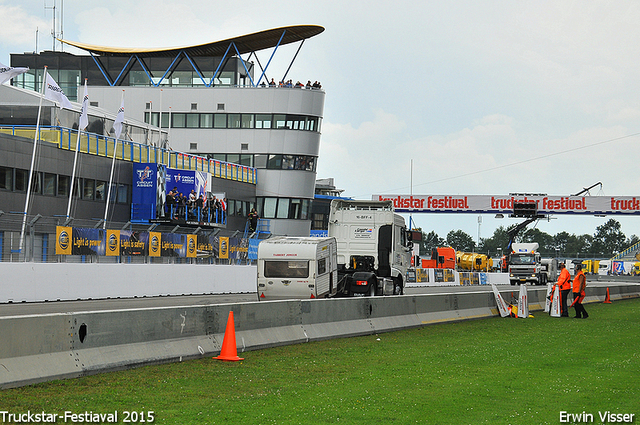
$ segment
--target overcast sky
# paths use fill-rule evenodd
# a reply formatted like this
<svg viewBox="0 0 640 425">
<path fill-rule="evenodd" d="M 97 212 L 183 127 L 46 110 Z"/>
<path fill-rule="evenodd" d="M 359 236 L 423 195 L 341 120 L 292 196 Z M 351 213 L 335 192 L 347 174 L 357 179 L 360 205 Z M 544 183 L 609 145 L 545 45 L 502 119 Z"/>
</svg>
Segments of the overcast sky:
<svg viewBox="0 0 640 425">
<path fill-rule="evenodd" d="M 333 177 L 346 196 L 369 200 L 372 194 L 505 194 L 517 192 L 571 195 L 597 182 L 603 183 L 590 194 L 639 196 L 640 119 L 640 2 L 630 1 L 404 1 L 266 1 L 220 2 L 208 0 L 136 1 L 56 0 L 57 22 L 63 9 L 64 38 L 85 43 L 121 47 L 169 47 L 205 43 L 282 26 L 311 24 L 324 26 L 325 32 L 306 41 L 288 76 L 296 81 L 319 80 L 327 90 L 317 178 Z M 51 29 L 54 0 L 0 0 L 0 62 L 9 65 L 9 54 L 35 50 L 38 29 L 38 50 L 52 49 Z M 451 230 L 461 229 L 478 239 L 478 215 L 413 215 L 415 225 L 444 237 Z M 556 216 L 554 220 L 538 222 L 538 229 L 553 234 L 564 230 L 577 234 L 591 233 L 610 218 Z M 490 237 L 497 226 L 514 224 L 517 220 L 483 215 L 479 236 Z M 278 50 L 277 60 L 271 66 L 277 81 L 295 53 L 296 46 Z M 625 235 L 640 234 L 640 217 L 619 220 Z M 271 51 L 261 53 L 261 63 L 266 64 Z"/>
</svg>

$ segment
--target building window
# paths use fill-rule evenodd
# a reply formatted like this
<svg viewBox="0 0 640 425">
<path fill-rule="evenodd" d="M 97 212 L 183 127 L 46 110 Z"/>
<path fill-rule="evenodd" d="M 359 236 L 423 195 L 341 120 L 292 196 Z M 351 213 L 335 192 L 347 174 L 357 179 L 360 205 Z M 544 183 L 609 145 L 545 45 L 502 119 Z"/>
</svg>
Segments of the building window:
<svg viewBox="0 0 640 425">
<path fill-rule="evenodd" d="M 69 195 L 70 180 L 70 176 L 64 176 L 60 175 L 59 177 L 58 175 L 58 188 L 57 192 L 58 196 L 68 197 Z"/>
<path fill-rule="evenodd" d="M 15 172 L 15 191 L 27 192 L 26 191 L 28 183 L 28 174 L 29 174 L 28 170 L 16 169 Z"/>
<path fill-rule="evenodd" d="M 88 200 L 92 200 L 94 199 L 95 187 L 95 180 L 89 179 L 82 179 L 83 184 L 82 187 L 82 199 Z"/>
<path fill-rule="evenodd" d="M 11 190 L 13 190 L 13 170 L 12 168 L 0 167 L 0 189 Z"/>
<path fill-rule="evenodd" d="M 186 127 L 189 128 L 197 128 L 200 126 L 199 121 L 199 114 L 185 114 L 186 116 Z"/>
<path fill-rule="evenodd" d="M 213 114 L 200 114 L 200 128 L 213 128 Z"/>
<path fill-rule="evenodd" d="M 257 168 L 263 168 L 261 169 L 267 168 L 267 163 L 269 156 L 270 155 L 262 154 L 256 154 L 254 157 L 254 167 Z"/>
<path fill-rule="evenodd" d="M 265 218 L 275 218 L 276 214 L 276 210 L 278 198 L 266 198 L 264 199 L 263 216 Z"/>
<path fill-rule="evenodd" d="M 108 184 L 104 181 L 96 181 L 95 198 L 98 201 L 102 201 L 106 199 L 105 196 L 106 184 Z"/>
<path fill-rule="evenodd" d="M 272 118 L 271 114 L 256 114 L 255 117 L 255 128 L 260 129 L 267 129 L 271 128 L 271 122 Z"/>
<path fill-rule="evenodd" d="M 217 110 L 220 111 L 224 111 L 225 109 L 225 104 L 221 103 L 218 103 L 217 106 Z"/>
<path fill-rule="evenodd" d="M 197 150 L 198 146 L 197 148 L 197 143 L 190 143 L 190 150 Z"/>
<path fill-rule="evenodd" d="M 124 204 L 128 203 L 129 200 L 128 195 L 128 186 L 124 184 L 119 184 L 118 186 L 117 193 L 116 202 Z"/>
<path fill-rule="evenodd" d="M 328 226 L 325 226 L 325 219 L 326 215 L 324 214 L 318 213 L 314 213 L 313 215 L 313 219 L 311 225 L 311 229 L 314 230 L 326 230 Z"/>
<path fill-rule="evenodd" d="M 241 128 L 254 128 L 254 115 L 252 114 L 242 114 L 241 124 Z"/>
<path fill-rule="evenodd" d="M 57 192 L 56 188 L 57 176 L 56 174 L 44 173 L 43 190 L 43 194 L 49 196 L 55 196 Z"/>
<path fill-rule="evenodd" d="M 249 148 L 249 147 L 248 143 L 241 143 L 241 150 L 248 150 Z"/>
<path fill-rule="evenodd" d="M 226 114 L 214 114 L 214 128 L 226 128 L 227 126 L 227 118 Z"/>
<path fill-rule="evenodd" d="M 281 169 L 282 167 L 282 155 L 276 154 L 271 154 L 273 155 L 269 155 L 269 159 L 267 164 L 267 168 L 270 169 Z"/>
<path fill-rule="evenodd" d="M 228 114 L 227 117 L 228 117 L 227 124 L 227 128 L 241 128 L 241 114 Z"/>
<path fill-rule="evenodd" d="M 186 114 L 182 113 L 176 113 L 172 115 L 172 126 L 175 128 L 185 128 L 186 126 Z"/>
<path fill-rule="evenodd" d="M 273 123 L 272 127 L 278 129 L 285 129 L 286 127 L 286 115 L 280 114 L 274 114 L 273 117 Z"/>
<path fill-rule="evenodd" d="M 191 109 L 192 111 L 196 111 L 198 109 L 197 107 L 197 103 L 191 103 Z"/>
</svg>

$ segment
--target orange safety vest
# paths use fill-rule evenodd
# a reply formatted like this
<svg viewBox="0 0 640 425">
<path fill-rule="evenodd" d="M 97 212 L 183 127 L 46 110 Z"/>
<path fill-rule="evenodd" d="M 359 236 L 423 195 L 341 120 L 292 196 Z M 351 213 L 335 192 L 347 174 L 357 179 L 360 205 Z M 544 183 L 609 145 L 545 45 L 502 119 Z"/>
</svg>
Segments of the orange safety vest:
<svg viewBox="0 0 640 425">
<path fill-rule="evenodd" d="M 560 290 L 570 290 L 571 288 L 571 279 L 569 271 L 565 268 L 563 268 L 560 275 L 557 283 L 559 287 Z"/>
<path fill-rule="evenodd" d="M 579 293 L 584 296 L 585 294 L 584 288 L 582 291 L 580 290 L 581 286 L 580 276 L 582 276 L 585 280 L 585 287 L 586 285 L 586 278 L 582 270 L 580 270 L 580 272 L 576 274 L 576 275 L 573 281 L 573 292 L 576 293 L 580 292 Z"/>
</svg>

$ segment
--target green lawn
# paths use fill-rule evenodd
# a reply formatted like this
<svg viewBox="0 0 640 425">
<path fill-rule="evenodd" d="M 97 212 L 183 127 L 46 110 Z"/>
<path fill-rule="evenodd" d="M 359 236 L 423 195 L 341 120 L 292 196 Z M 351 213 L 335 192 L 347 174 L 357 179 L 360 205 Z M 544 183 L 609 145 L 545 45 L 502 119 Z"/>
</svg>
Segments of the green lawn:
<svg viewBox="0 0 640 425">
<path fill-rule="evenodd" d="M 598 412 L 635 414 L 633 423 L 640 423 L 640 345 L 640 298 L 605 304 L 586 304 L 590 316 L 587 320 L 552 318 L 542 312 L 534 312 L 535 319 L 495 318 L 433 325 L 406 331 L 304 344 L 242 353 L 245 361 L 232 363 L 206 359 L 104 374 L 78 379 L 53 382 L 0 392 L 0 411 L 23 413 L 28 411 L 64 414 L 66 410 L 78 414 L 86 412 L 103 413 L 118 411 L 121 422 L 125 411 L 153 412 L 156 423 L 181 424 L 560 424 L 560 412 L 593 414 L 593 423 L 601 423 Z"/>
</svg>

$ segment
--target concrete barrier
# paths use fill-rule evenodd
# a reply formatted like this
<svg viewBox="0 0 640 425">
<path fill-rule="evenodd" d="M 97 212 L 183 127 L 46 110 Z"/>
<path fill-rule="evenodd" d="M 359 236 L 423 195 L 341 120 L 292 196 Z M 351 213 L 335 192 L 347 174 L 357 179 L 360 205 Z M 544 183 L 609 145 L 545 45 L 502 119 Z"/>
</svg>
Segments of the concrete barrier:
<svg viewBox="0 0 640 425">
<path fill-rule="evenodd" d="M 0 388 L 16 387 L 55 379 L 76 377 L 107 371 L 216 355 L 220 352 L 230 310 L 234 312 L 237 348 L 239 352 L 296 343 L 379 333 L 422 326 L 433 323 L 489 317 L 498 315 L 493 293 L 477 291 L 465 293 L 446 293 L 382 297 L 276 301 L 198 306 L 157 308 L 8 317 L 0 318 L 0 353 Z M 640 296 L 640 284 L 610 287 L 610 297 L 612 301 Z M 544 307 L 546 287 L 528 287 L 530 310 L 538 310 Z M 591 287 L 586 302 L 602 302 L 606 295 L 606 287 Z M 505 301 L 510 302 L 515 291 L 511 288 L 500 288 Z"/>
<path fill-rule="evenodd" d="M 248 265 L 140 264 L 114 264 L 104 263 L 85 264 L 63 263 L 0 263 L 0 272 L 3 278 L 3 283 L 0 287 L 0 303 L 15 302 L 35 302 L 65 300 L 147 297 L 173 295 L 189 295 L 256 292 L 256 266 Z"/>
</svg>

